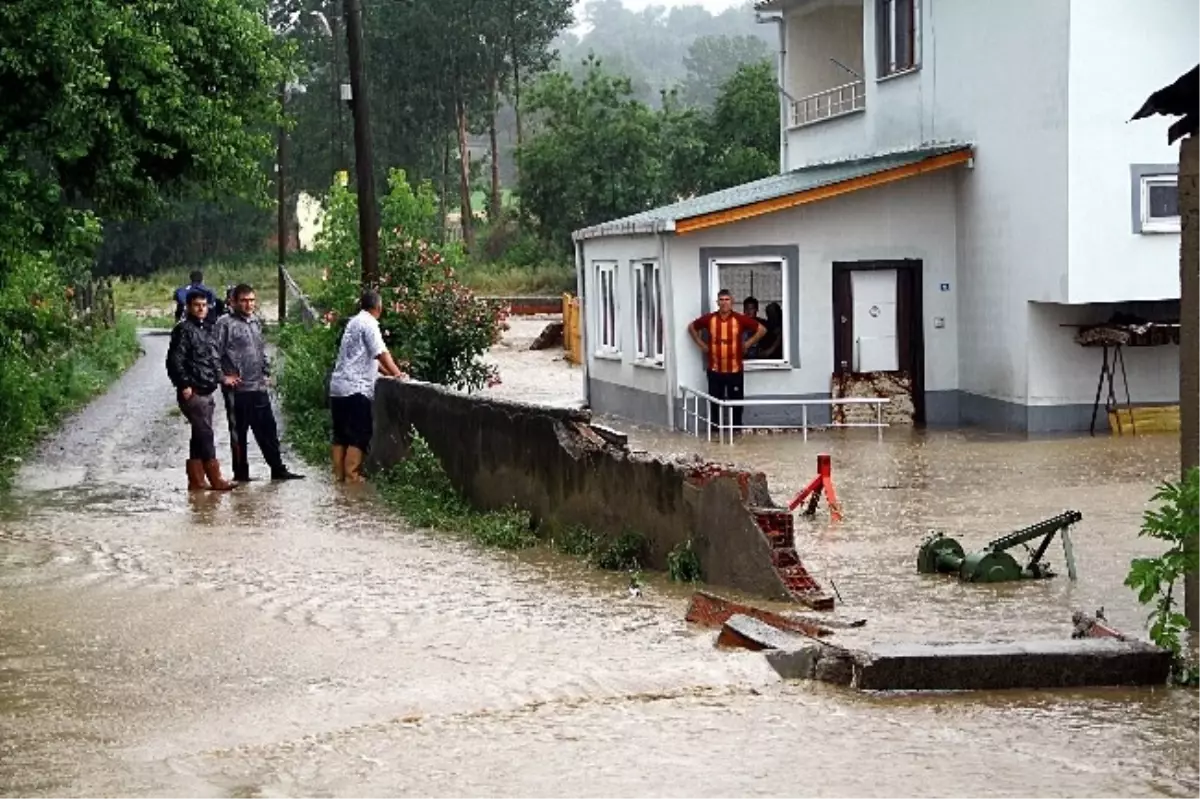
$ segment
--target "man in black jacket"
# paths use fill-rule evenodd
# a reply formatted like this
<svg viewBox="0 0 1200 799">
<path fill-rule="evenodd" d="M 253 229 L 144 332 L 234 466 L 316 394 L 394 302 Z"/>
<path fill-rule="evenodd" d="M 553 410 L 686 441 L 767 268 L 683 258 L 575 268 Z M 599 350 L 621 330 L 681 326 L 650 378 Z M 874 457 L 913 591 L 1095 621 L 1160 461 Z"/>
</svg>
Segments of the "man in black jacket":
<svg viewBox="0 0 1200 799">
<path fill-rule="evenodd" d="M 208 488 L 221 491 L 230 490 L 235 485 L 223 479 L 216 452 L 213 428 L 214 393 L 220 385 L 235 386 L 240 381 L 237 377 L 223 375 L 219 353 L 210 332 L 203 324 L 208 311 L 208 297 L 203 291 L 193 290 L 186 295 L 187 316 L 173 328 L 166 361 L 168 375 L 176 390 L 179 407 L 191 426 L 190 452 L 187 462 L 188 489 L 193 491 Z"/>
</svg>

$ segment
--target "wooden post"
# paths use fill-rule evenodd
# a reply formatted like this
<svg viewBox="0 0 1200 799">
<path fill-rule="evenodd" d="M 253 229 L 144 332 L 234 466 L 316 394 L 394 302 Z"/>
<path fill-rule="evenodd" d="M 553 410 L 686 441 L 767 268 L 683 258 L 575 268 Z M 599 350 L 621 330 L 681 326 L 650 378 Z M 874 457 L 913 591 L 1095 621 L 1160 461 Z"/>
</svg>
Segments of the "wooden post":
<svg viewBox="0 0 1200 799">
<path fill-rule="evenodd" d="M 368 94 L 364 71 L 361 0 L 344 0 L 345 21 L 347 30 L 347 49 L 352 97 L 360 243 L 362 263 L 362 283 L 364 288 L 378 285 L 378 265 L 379 223 L 374 186 L 373 157 L 369 117 Z"/>
<path fill-rule="evenodd" d="M 1197 136 L 1188 136 L 1181 141 L 1178 177 L 1179 206 L 1181 221 L 1180 281 L 1181 289 L 1180 318 L 1180 439 L 1181 473 L 1185 476 L 1190 469 L 1200 465 L 1200 224 L 1198 174 L 1200 167 Z M 1185 577 L 1184 611 L 1192 631 L 1200 630 L 1200 619 L 1197 574 L 1193 572 Z"/>
</svg>

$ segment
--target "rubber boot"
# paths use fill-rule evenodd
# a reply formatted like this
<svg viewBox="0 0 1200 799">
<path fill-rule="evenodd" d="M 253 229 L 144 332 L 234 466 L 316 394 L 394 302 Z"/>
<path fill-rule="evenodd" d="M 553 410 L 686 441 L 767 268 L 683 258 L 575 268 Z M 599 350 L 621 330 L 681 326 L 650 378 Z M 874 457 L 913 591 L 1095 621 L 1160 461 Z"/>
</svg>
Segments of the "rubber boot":
<svg viewBox="0 0 1200 799">
<path fill-rule="evenodd" d="M 353 447 L 348 447 L 346 450 L 344 463 L 345 467 L 345 481 L 353 483 L 363 482 L 365 478 L 361 475 L 360 470 L 365 453 L 360 449 Z"/>
<path fill-rule="evenodd" d="M 204 465 L 202 461 L 195 459 L 190 459 L 186 461 L 186 472 L 188 480 L 188 491 L 201 491 L 207 489 L 207 485 L 205 481 L 205 476 Z"/>
<path fill-rule="evenodd" d="M 212 490 L 221 491 L 228 491 L 234 488 L 236 484 L 226 481 L 221 474 L 220 462 L 216 459 L 212 459 L 203 462 L 203 467 L 204 473 Z"/>
<path fill-rule="evenodd" d="M 333 472 L 334 478 L 336 482 L 342 482 L 345 478 L 345 465 L 346 447 L 339 445 L 333 445 L 331 452 Z"/>
</svg>

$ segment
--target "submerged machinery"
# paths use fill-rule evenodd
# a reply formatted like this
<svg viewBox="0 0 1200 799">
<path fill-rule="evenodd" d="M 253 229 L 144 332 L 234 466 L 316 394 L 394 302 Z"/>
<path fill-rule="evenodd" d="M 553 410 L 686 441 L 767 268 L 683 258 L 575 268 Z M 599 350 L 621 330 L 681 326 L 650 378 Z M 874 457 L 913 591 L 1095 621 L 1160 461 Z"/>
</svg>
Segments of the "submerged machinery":
<svg viewBox="0 0 1200 799">
<path fill-rule="evenodd" d="M 1058 515 L 995 539 L 980 550 L 967 554 L 957 541 L 938 532 L 932 533 L 922 544 L 918 553 L 917 566 L 918 573 L 956 573 L 961 580 L 968 582 L 995 582 L 1047 578 L 1055 575 L 1042 558 L 1056 534 L 1060 533 L 1070 579 L 1075 580 L 1075 567 L 1069 528 L 1083 519 L 1079 511 L 1069 510 Z M 1022 546 L 1028 557 L 1023 565 L 1008 550 Z"/>
</svg>

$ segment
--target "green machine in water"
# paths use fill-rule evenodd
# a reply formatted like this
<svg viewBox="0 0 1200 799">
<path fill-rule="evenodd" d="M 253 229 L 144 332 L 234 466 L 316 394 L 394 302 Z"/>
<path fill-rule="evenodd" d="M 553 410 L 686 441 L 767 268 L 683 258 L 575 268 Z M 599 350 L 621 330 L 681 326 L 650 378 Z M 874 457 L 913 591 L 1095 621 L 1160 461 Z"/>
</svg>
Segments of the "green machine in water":
<svg viewBox="0 0 1200 799">
<path fill-rule="evenodd" d="M 1069 577 L 1075 579 L 1075 567 L 1069 528 L 1083 518 L 1079 511 L 1069 510 L 1063 513 L 993 540 L 980 550 L 967 554 L 957 541 L 938 532 L 932 533 L 922 544 L 918 554 L 917 567 L 918 573 L 956 573 L 961 580 L 968 582 L 999 582 L 1053 577 L 1054 573 L 1042 559 L 1055 534 L 1061 533 Z M 1023 547 L 1030 556 L 1023 566 L 1008 550 L 1019 546 Z M 1034 548 L 1029 543 L 1041 538 Z"/>
</svg>

